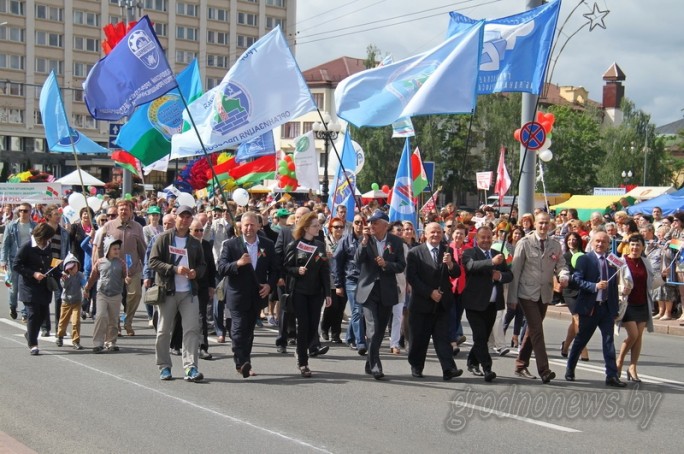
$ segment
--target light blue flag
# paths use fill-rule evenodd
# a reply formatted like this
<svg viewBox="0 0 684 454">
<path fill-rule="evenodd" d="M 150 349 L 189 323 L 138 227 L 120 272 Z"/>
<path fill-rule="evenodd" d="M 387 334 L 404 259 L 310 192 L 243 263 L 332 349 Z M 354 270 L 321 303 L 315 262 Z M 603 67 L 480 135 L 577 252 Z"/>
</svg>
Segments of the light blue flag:
<svg viewBox="0 0 684 454">
<path fill-rule="evenodd" d="M 356 173 L 357 157 L 357 153 L 352 143 L 349 130 L 346 131 L 341 156 L 342 165 L 338 168 L 335 179 L 332 186 L 333 190 L 329 195 L 327 205 L 334 214 L 338 205 L 345 205 L 347 208 L 347 217 L 346 221 L 353 221 L 355 213 Z"/>
<path fill-rule="evenodd" d="M 235 161 L 239 163 L 257 157 L 276 154 L 273 132 L 269 131 L 256 138 L 244 143 L 239 146 L 236 152 Z"/>
<path fill-rule="evenodd" d="M 70 127 L 68 121 L 67 116 L 61 96 L 59 85 L 53 72 L 51 72 L 44 84 L 41 90 L 39 102 L 39 106 L 44 127 L 49 150 L 53 152 L 66 152 L 70 153 L 75 152 L 81 154 L 108 153 L 109 150 L 99 145 L 78 131 Z"/>
<path fill-rule="evenodd" d="M 390 64 L 357 73 L 343 80 L 335 89 L 335 99 L 338 116 L 358 127 L 367 126 L 383 126 L 391 124 L 401 118 L 419 115 L 436 114 L 470 113 L 474 108 L 476 101 L 476 87 L 479 59 L 481 52 L 481 37 L 484 21 L 471 25 L 457 33 L 430 51 Z"/>
<path fill-rule="evenodd" d="M 392 194 L 392 199 L 390 203 L 390 207 L 389 216 L 390 222 L 399 221 L 410 221 L 416 226 L 416 209 L 413 199 L 411 163 L 410 139 L 406 138 L 399 165 L 397 171 Z"/>
<path fill-rule="evenodd" d="M 550 53 L 560 8 L 561 0 L 556 0 L 528 11 L 508 17 L 485 21 L 483 42 L 477 88 L 479 94 L 489 94 L 497 92 L 524 92 L 539 94 L 543 87 L 544 77 Z M 477 21 L 452 11 L 447 36 L 459 33 L 465 28 L 469 27 Z"/>
<path fill-rule="evenodd" d="M 308 87 L 281 31 L 279 26 L 260 39 L 246 51 L 228 72 L 221 83 L 193 102 L 183 114 L 184 124 L 182 133 L 173 136 L 171 158 L 201 155 L 203 151 L 197 136 L 198 132 L 207 151 L 211 153 L 233 147 L 257 137 L 316 108 Z M 191 128 L 189 114 L 193 118 L 197 127 L 197 133 Z"/>
<path fill-rule="evenodd" d="M 154 31 L 151 26 L 148 16 L 143 16 L 116 47 L 106 56 L 96 63 L 83 84 L 86 106 L 93 117 L 100 120 L 117 120 L 133 113 L 136 106 L 152 101 L 172 89 L 177 87 L 176 80 Z"/>
</svg>

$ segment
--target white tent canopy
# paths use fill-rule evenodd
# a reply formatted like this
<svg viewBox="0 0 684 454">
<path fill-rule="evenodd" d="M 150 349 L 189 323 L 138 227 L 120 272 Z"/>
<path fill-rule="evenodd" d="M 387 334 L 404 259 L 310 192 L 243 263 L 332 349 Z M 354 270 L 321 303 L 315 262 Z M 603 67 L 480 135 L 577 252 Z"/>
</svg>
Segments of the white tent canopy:
<svg viewBox="0 0 684 454">
<path fill-rule="evenodd" d="M 78 169 L 68 174 L 55 181 L 64 185 L 79 186 L 81 185 L 81 179 L 79 176 L 79 171 Z M 105 183 L 91 175 L 86 171 L 80 170 L 80 174 L 83 181 L 83 185 L 88 186 L 104 186 Z"/>
</svg>

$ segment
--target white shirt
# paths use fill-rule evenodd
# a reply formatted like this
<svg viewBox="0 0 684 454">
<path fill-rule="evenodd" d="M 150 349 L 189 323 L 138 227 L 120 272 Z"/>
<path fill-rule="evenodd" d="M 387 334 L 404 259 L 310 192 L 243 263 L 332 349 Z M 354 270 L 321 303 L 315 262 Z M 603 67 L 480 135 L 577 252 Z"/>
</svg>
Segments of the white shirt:
<svg viewBox="0 0 684 454">
<path fill-rule="evenodd" d="M 186 246 L 188 238 L 175 236 L 174 239 L 173 247 L 181 249 L 185 249 L 186 253 L 183 255 L 179 256 L 175 254 L 170 254 L 171 259 L 176 266 L 182 266 L 189 267 L 188 255 Z M 174 278 L 175 280 L 175 288 L 176 292 L 187 292 L 191 291 L 191 285 L 190 281 L 185 275 L 175 274 Z"/>
</svg>

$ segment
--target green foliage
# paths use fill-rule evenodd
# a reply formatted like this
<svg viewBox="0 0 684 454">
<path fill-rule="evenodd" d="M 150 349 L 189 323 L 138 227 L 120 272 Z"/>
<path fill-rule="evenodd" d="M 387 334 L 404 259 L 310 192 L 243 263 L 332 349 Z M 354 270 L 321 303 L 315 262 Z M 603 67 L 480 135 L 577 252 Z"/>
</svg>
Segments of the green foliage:
<svg viewBox="0 0 684 454">
<path fill-rule="evenodd" d="M 481 167 L 475 171 L 496 171 L 500 153 L 501 146 L 506 147 L 508 151 L 506 158 L 506 165 L 512 180 L 516 181 L 519 170 L 519 163 L 520 145 L 513 136 L 513 132 L 520 126 L 521 101 L 522 97 L 520 93 L 511 93 L 509 94 L 494 94 L 479 97 L 476 112 L 476 124 L 481 134 L 483 146 Z M 478 145 L 471 141 L 471 148 Z"/>
<path fill-rule="evenodd" d="M 391 139 L 392 130 L 390 126 L 379 128 L 364 127 L 360 128 L 350 126 L 352 140 L 356 141 L 363 148 L 365 156 L 365 162 L 363 170 L 357 176 L 357 187 L 362 193 L 370 190 L 371 184 L 376 182 L 381 185 L 386 184 L 391 187 L 393 185 L 403 146 L 403 141 L 399 139 Z"/>
</svg>

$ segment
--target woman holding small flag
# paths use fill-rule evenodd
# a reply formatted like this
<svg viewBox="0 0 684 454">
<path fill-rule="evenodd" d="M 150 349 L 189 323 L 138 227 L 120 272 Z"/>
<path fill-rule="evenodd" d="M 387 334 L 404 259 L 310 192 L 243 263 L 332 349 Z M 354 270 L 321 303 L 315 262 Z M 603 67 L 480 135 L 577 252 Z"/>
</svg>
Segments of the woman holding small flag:
<svg viewBox="0 0 684 454">
<path fill-rule="evenodd" d="M 303 216 L 296 225 L 293 231 L 293 241 L 288 244 L 285 255 L 285 267 L 288 278 L 288 289 L 292 295 L 295 315 L 297 322 L 297 365 L 303 377 L 311 377 L 311 372 L 308 366 L 308 348 L 317 335 L 320 318 L 322 303 L 325 298 L 325 307 L 330 307 L 332 303 L 330 292 L 331 283 L 330 278 L 330 268 L 325 244 L 315 239 L 318 235 L 321 226 L 316 213 L 310 213 Z"/>
</svg>

